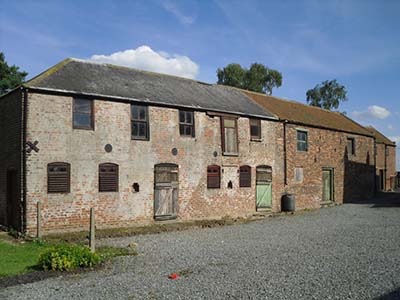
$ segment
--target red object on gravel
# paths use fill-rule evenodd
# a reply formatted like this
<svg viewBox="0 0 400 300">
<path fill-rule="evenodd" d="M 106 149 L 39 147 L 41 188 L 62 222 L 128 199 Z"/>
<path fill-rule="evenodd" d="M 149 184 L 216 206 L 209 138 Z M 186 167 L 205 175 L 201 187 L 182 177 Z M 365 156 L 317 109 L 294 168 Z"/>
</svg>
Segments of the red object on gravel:
<svg viewBox="0 0 400 300">
<path fill-rule="evenodd" d="M 179 278 L 178 274 L 174 273 L 171 274 L 167 277 L 170 279 L 178 279 Z"/>
</svg>

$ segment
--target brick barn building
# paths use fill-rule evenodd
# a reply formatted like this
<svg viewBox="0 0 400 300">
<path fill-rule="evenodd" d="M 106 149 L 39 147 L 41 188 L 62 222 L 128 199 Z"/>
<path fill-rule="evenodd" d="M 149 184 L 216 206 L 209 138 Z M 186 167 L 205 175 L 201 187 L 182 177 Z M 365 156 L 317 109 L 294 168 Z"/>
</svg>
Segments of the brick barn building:
<svg viewBox="0 0 400 300">
<path fill-rule="evenodd" d="M 122 67 L 73 59 L 67 59 L 0 98 L 0 224 L 14 227 L 29 234 L 36 232 L 37 202 L 41 203 L 41 222 L 44 233 L 82 230 L 87 228 L 90 207 L 95 207 L 97 228 L 121 227 L 162 221 L 177 218 L 181 220 L 210 219 L 251 215 L 258 211 L 280 211 L 281 196 L 287 192 L 296 195 L 298 209 L 317 208 L 332 202 L 342 203 L 348 199 L 369 197 L 373 195 L 375 166 L 374 139 L 369 131 L 343 115 L 272 97 L 222 86 Z"/>
<path fill-rule="evenodd" d="M 397 174 L 396 169 L 396 143 L 390 140 L 375 128 L 371 126 L 365 128 L 375 137 L 375 144 L 376 166 L 376 187 L 377 191 L 391 191 L 395 190 L 396 186 L 396 178 Z"/>
</svg>

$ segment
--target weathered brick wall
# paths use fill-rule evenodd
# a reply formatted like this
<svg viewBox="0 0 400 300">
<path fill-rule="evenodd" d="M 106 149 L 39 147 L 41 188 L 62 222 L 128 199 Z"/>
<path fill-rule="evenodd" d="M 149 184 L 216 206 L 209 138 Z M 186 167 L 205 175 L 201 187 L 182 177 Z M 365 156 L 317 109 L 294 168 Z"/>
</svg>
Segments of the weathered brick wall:
<svg viewBox="0 0 400 300">
<path fill-rule="evenodd" d="M 381 190 L 381 177 L 380 170 L 383 170 L 384 174 L 386 172 L 387 174 L 386 168 L 386 164 L 385 151 L 386 145 L 382 143 L 377 143 L 376 145 L 375 143 L 376 155 L 376 170 L 375 174 L 376 178 L 376 187 L 377 191 Z M 387 184 L 385 180 L 385 187 L 387 187 Z M 384 191 L 387 188 L 383 188 Z"/>
<path fill-rule="evenodd" d="M 394 189 L 395 187 L 395 177 L 397 172 L 396 167 L 396 147 L 394 146 L 387 146 L 389 152 L 387 153 L 389 154 L 387 157 L 387 183 L 386 185 L 388 189 Z"/>
<path fill-rule="evenodd" d="M 383 170 L 385 173 L 385 186 L 384 190 L 387 191 L 391 189 L 391 185 L 393 180 L 392 178 L 396 175 L 396 147 L 383 144 L 384 143 L 376 144 L 376 166 L 377 188 L 379 189 L 380 174 L 380 170 Z M 386 147 L 388 150 L 388 155 L 386 155 Z"/>
<path fill-rule="evenodd" d="M 72 130 L 72 98 L 39 94 L 29 94 L 28 139 L 39 141 L 40 152 L 31 154 L 27 161 L 27 231 L 34 233 L 36 226 L 36 202 L 42 201 L 42 222 L 44 231 L 60 231 L 86 229 L 89 223 L 89 208 L 95 206 L 97 227 L 122 226 L 153 221 L 154 181 L 154 165 L 160 163 L 174 163 L 179 165 L 179 188 L 178 217 L 182 220 L 247 215 L 255 212 L 255 166 L 260 165 L 270 165 L 273 170 L 273 210 L 280 210 L 280 199 L 283 188 L 283 168 L 282 123 L 262 121 L 262 142 L 250 142 L 249 123 L 248 118 L 238 118 L 239 136 L 239 157 L 221 157 L 220 117 L 211 117 L 201 112 L 195 112 L 196 138 L 180 137 L 179 132 L 178 109 L 149 107 L 150 125 L 150 141 L 139 141 L 131 140 L 130 105 L 126 103 L 107 102 L 99 100 L 95 100 L 95 131 Z M 71 194 L 47 194 L 47 164 L 51 162 L 67 162 L 71 164 Z M 98 193 L 98 165 L 105 162 L 118 163 L 120 180 L 118 193 Z M 221 189 L 206 189 L 207 165 L 219 164 L 222 170 Z M 252 169 L 252 188 L 240 188 L 238 169 L 240 165 L 250 165 Z M 110 153 L 106 153 L 103 147 L 107 144 L 112 144 L 114 150 Z M 140 184 L 140 192 L 134 192 L 131 185 L 136 182 Z M 171 148 L 178 148 L 178 156 L 171 155 Z M 229 181 L 233 181 L 233 188 L 228 190 L 227 185 Z M 212 156 L 214 151 L 218 153 L 217 157 Z"/>
<path fill-rule="evenodd" d="M 17 202 L 16 205 L 19 213 L 21 210 L 20 182 L 21 176 L 21 134 L 22 94 L 21 90 L 15 90 L 15 91 L 7 95 L 0 99 L 0 224 L 5 225 L 20 224 L 20 215 L 17 215 L 18 220 L 10 220 L 10 217 L 7 217 L 7 172 L 10 168 L 16 170 L 17 174 L 17 183 L 18 189 L 16 193 Z"/>
<path fill-rule="evenodd" d="M 324 167 L 333 168 L 334 172 L 334 201 L 340 203 L 362 197 L 370 197 L 373 195 L 374 183 L 374 177 L 373 173 L 374 163 L 374 140 L 371 138 L 350 134 L 304 126 L 300 126 L 289 124 L 286 126 L 287 146 L 287 163 L 288 185 L 285 189 L 296 196 L 296 209 L 313 208 L 317 208 L 321 206 L 322 196 L 322 170 Z M 308 131 L 308 152 L 303 152 L 297 150 L 297 129 Z M 347 155 L 346 147 L 347 141 L 347 137 L 354 137 L 356 142 L 356 155 Z M 295 182 L 295 168 L 303 168 L 304 177 L 302 182 Z"/>
</svg>

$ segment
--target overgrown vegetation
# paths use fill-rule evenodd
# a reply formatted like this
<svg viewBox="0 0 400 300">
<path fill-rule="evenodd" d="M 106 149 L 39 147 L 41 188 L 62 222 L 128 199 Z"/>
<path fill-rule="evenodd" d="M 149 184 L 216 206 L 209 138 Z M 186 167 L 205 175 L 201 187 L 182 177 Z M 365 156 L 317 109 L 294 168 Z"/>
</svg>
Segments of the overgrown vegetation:
<svg viewBox="0 0 400 300">
<path fill-rule="evenodd" d="M 62 271 L 69 271 L 73 269 L 79 268 L 93 267 L 101 262 L 101 257 L 96 253 L 92 253 L 89 248 L 82 246 L 75 245 L 69 244 L 59 244 L 51 247 L 45 250 L 39 257 L 39 266 L 45 270 Z"/>
</svg>

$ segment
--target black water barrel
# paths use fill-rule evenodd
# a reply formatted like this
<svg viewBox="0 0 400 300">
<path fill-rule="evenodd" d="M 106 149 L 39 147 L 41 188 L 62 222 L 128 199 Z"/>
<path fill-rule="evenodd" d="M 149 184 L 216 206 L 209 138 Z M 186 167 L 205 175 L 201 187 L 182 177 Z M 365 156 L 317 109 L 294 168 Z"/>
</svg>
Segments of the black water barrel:
<svg viewBox="0 0 400 300">
<path fill-rule="evenodd" d="M 281 206 L 281 210 L 285 212 L 294 212 L 295 210 L 295 196 L 291 194 L 286 194 L 282 196 Z"/>
</svg>

